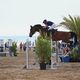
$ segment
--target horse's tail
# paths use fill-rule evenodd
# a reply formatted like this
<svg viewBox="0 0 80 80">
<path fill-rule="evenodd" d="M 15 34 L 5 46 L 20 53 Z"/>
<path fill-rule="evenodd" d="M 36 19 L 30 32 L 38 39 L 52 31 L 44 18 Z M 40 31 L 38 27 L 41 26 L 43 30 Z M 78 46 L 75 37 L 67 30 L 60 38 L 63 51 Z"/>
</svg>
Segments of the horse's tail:
<svg viewBox="0 0 80 80">
<path fill-rule="evenodd" d="M 71 38 L 73 39 L 73 43 L 72 45 L 74 48 L 77 44 L 77 37 L 76 33 L 72 32 L 71 33 Z"/>
</svg>

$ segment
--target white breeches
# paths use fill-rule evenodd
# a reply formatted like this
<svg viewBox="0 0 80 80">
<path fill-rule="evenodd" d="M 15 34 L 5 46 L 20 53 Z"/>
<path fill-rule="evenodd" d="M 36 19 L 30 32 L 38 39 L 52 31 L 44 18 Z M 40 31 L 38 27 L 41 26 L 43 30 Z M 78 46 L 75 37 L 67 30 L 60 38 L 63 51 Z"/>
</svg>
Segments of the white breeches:
<svg viewBox="0 0 80 80">
<path fill-rule="evenodd" d="M 48 30 L 54 29 L 56 26 L 54 23 L 52 26 L 47 26 L 50 28 Z"/>
</svg>

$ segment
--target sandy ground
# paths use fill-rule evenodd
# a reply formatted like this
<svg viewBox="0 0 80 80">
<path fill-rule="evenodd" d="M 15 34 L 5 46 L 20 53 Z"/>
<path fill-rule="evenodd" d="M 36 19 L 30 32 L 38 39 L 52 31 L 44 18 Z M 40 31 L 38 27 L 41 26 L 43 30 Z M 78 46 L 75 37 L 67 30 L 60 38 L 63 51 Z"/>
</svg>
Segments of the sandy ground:
<svg viewBox="0 0 80 80">
<path fill-rule="evenodd" d="M 0 57 L 0 80 L 80 80 L 80 63 L 58 63 L 58 65 L 57 69 L 51 69 L 43 70 L 39 70 L 39 68 L 25 69 L 24 70 L 25 62 L 25 55 L 24 53 L 20 53 L 19 55 L 18 53 L 18 57 Z M 33 65 L 31 66 L 36 66 L 34 65 Z"/>
</svg>

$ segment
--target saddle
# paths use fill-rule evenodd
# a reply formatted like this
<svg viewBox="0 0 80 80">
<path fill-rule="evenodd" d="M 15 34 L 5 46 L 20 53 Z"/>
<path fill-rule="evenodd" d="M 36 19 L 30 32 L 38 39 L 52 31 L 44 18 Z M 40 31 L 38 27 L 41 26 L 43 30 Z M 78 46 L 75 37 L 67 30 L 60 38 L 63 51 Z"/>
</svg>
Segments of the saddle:
<svg viewBox="0 0 80 80">
<path fill-rule="evenodd" d="M 50 29 L 52 30 L 48 30 L 48 32 L 52 32 L 53 33 L 57 31 L 57 29 Z"/>
<path fill-rule="evenodd" d="M 50 36 L 51 31 L 53 35 L 56 31 L 57 33 L 57 29 L 50 29 L 52 30 L 48 30 L 47 35 Z"/>
</svg>

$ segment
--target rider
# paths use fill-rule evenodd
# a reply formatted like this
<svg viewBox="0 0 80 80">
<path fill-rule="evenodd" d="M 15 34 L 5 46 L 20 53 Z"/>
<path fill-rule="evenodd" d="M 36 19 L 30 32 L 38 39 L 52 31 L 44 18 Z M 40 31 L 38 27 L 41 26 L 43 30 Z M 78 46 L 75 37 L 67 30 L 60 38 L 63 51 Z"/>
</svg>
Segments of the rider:
<svg viewBox="0 0 80 80">
<path fill-rule="evenodd" d="M 45 25 L 44 29 L 45 28 L 48 28 L 48 31 L 55 30 L 53 29 L 57 26 L 53 23 L 55 22 L 49 21 L 48 22 L 45 18 L 45 20 L 43 20 L 43 22 Z"/>
</svg>

